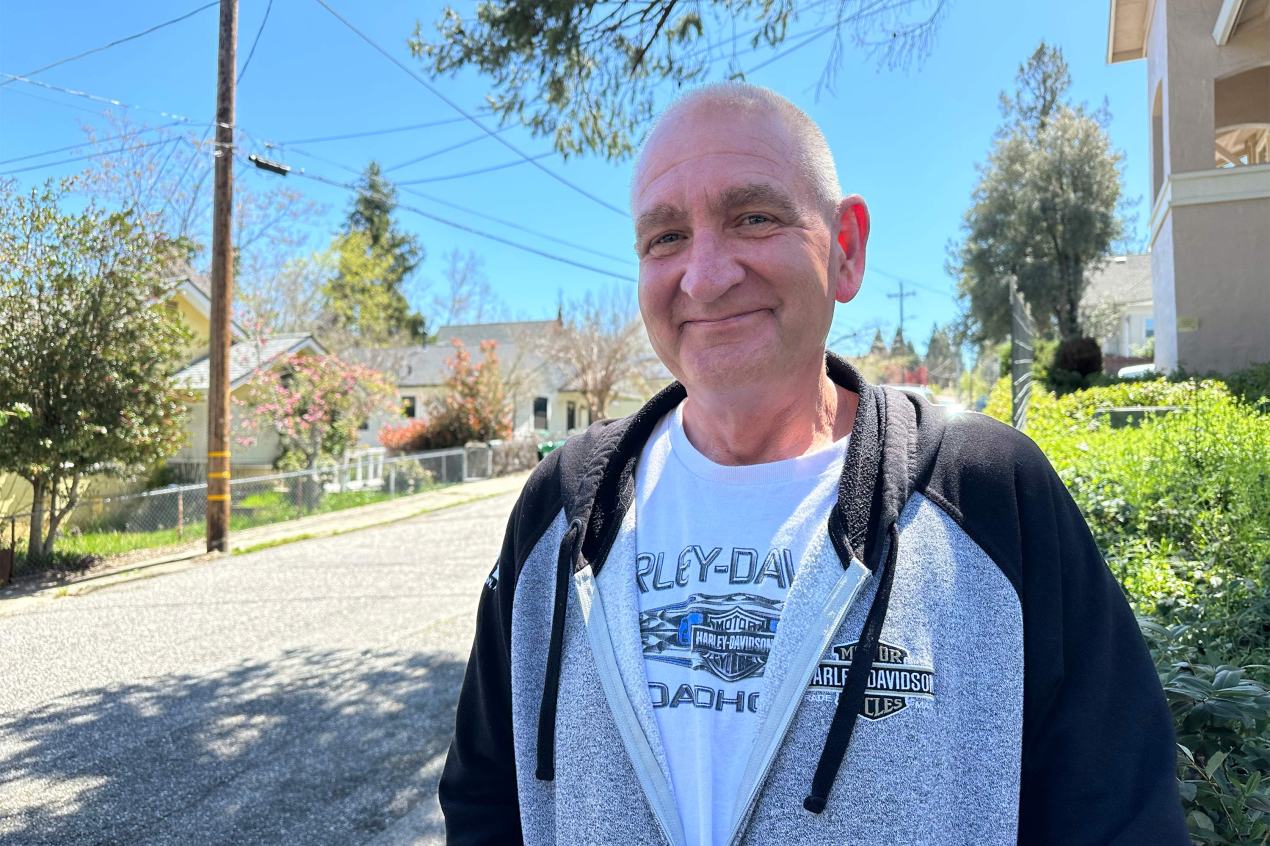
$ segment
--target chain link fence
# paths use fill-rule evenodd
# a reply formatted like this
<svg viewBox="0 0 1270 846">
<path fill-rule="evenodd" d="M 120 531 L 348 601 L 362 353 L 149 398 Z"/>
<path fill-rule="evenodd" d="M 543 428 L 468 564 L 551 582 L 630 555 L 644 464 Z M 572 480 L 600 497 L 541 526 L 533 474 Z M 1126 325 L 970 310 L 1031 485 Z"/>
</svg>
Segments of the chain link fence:
<svg viewBox="0 0 1270 846">
<path fill-rule="evenodd" d="M 507 474 L 532 467 L 537 458 L 534 442 L 507 441 L 389 457 L 384 449 L 371 449 L 348 454 L 340 463 L 324 464 L 311 469 L 230 479 L 230 529 L 238 530 L 376 503 L 450 484 Z M 83 498 L 60 527 L 56 547 L 96 555 L 108 555 L 124 550 L 182 544 L 205 536 L 206 482 L 173 485 L 139 493 Z M 24 548 L 30 531 L 30 512 L 0 517 L 0 548 L 15 551 Z"/>
</svg>

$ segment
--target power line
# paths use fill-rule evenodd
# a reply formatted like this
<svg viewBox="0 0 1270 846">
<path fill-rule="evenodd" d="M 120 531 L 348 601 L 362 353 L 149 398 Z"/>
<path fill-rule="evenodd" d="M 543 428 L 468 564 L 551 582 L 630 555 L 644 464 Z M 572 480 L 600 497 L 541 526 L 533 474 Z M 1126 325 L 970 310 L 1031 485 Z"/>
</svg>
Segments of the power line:
<svg viewBox="0 0 1270 846">
<path fill-rule="evenodd" d="M 956 295 L 944 290 L 939 289 L 887 271 L 870 264 L 866 270 L 876 273 L 894 281 L 920 289 L 928 292 L 943 295 L 955 300 L 957 299 Z"/>
<path fill-rule="evenodd" d="M 263 32 L 273 5 L 273 0 L 268 0 L 267 6 L 259 27 L 253 40 L 247 56 L 238 74 L 235 84 L 241 83 L 242 79 L 246 72 L 250 64 L 261 36 Z"/>
<path fill-rule="evenodd" d="M 407 187 L 399 189 L 404 193 L 445 206 L 449 208 L 497 223 L 519 231 L 612 261 L 623 264 L 628 262 L 630 258 L 623 258 L 532 229 L 523 225 L 465 207 L 461 205 Z"/>
<path fill-rule="evenodd" d="M 82 98 L 119 108 L 152 112 L 182 122 L 187 122 L 191 119 L 186 116 L 146 107 L 131 105 L 113 98 L 105 97 L 81 90 L 51 84 L 38 80 L 31 79 L 25 76 L 7 73 L 0 71 L 0 76 L 6 77 L 11 81 L 21 81 L 28 84 Z"/>
<path fill-rule="evenodd" d="M 322 7 L 360 38 L 426 89 L 492 138 L 554 179 L 596 203 L 626 218 L 627 212 L 578 186 L 538 162 L 523 152 L 517 147 L 491 130 L 377 43 L 358 29 L 323 0 L 314 0 Z"/>
<path fill-rule="evenodd" d="M 629 260 L 542 232 L 513 221 L 473 209 L 410 187 L 403 187 L 399 184 L 393 185 L 401 192 L 458 211 L 505 226 L 512 229 L 611 261 L 624 265 Z M 340 169 L 358 177 L 362 176 L 362 172 L 341 162 L 292 146 L 283 145 L 288 153 L 292 153 L 316 160 Z"/>
<path fill-rule="evenodd" d="M 386 168 L 382 172 L 386 173 L 415 164 L 448 152 L 468 146 L 486 138 L 486 135 L 482 134 L 477 136 L 470 137 L 458 142 Z M 502 132 L 512 127 L 501 127 L 495 131 Z"/>
<path fill-rule="evenodd" d="M 167 143 L 170 139 L 164 138 L 157 141 L 106 151 L 102 151 L 45 163 L 0 172 L 0 176 L 5 176 L 76 162 L 108 155 L 145 149 Z"/>
<path fill-rule="evenodd" d="M 20 75 L 26 77 L 31 77 L 53 68 L 117 46 L 144 36 L 166 27 L 185 20 L 205 10 L 219 5 L 219 0 L 214 0 L 208 3 L 180 16 L 156 25 L 137 33 L 112 41 L 108 43 L 56 61 Z M 15 79 L 11 78 L 0 83 L 0 87 L 6 86 Z"/>
<path fill-rule="evenodd" d="M 86 112 L 99 117 L 102 113 L 95 109 L 73 103 L 69 103 L 52 98 L 40 95 L 33 92 L 15 88 L 7 88 L 2 93 L 10 94 L 18 94 L 22 96 L 39 100 L 67 108 Z"/>
<path fill-rule="evenodd" d="M 95 139 L 91 142 L 83 142 L 3 160 L 0 160 L 1 165 L 27 160 L 85 147 L 89 143 L 102 144 L 121 139 L 133 137 L 133 133 L 125 133 L 101 139 Z M 155 127 L 137 130 L 137 134 L 162 130 L 181 125 L 181 120 Z"/>
<path fill-rule="evenodd" d="M 396 184 L 406 186 L 452 180 L 491 172 L 537 161 L 555 155 L 552 150 L 529 158 L 517 159 L 477 169 L 462 172 L 402 181 Z"/>
<path fill-rule="evenodd" d="M 278 142 L 280 146 L 303 143 L 320 143 L 389 134 L 458 123 L 467 122 L 466 116 L 453 118 L 388 128 L 327 136 L 295 139 Z M 489 114 L 491 110 L 485 109 L 480 109 L 475 114 Z"/>
<path fill-rule="evenodd" d="M 634 278 L 580 262 L 504 238 L 479 229 L 467 226 L 410 205 L 398 203 L 397 207 L 446 226 L 456 229 L 524 251 L 554 261 L 626 282 L 636 282 Z M 357 185 L 337 181 L 301 170 L 296 170 L 291 175 L 354 192 L 361 190 Z"/>
</svg>

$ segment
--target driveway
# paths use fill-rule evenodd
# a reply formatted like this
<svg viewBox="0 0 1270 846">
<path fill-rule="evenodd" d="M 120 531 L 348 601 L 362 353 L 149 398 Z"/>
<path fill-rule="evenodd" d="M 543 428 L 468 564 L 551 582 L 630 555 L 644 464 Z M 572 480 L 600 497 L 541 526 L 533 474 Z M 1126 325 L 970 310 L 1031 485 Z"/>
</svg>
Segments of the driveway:
<svg viewBox="0 0 1270 846">
<path fill-rule="evenodd" d="M 177 572 L 0 613 L 0 844 L 441 844 L 444 838 L 435 793 L 473 627 L 477 592 L 497 556 L 513 493 L 384 526 L 235 556 Z"/>
</svg>

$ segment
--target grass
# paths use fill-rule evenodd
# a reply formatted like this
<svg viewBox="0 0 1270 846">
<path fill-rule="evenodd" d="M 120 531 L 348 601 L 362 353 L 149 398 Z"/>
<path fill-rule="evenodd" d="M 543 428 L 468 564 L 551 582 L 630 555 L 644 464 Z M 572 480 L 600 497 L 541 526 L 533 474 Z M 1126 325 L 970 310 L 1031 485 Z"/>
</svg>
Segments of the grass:
<svg viewBox="0 0 1270 846">
<path fill-rule="evenodd" d="M 125 531 L 107 528 L 90 528 L 61 533 L 55 543 L 55 555 L 51 564 L 41 569 L 82 569 L 86 559 L 105 558 L 148 549 L 156 549 L 196 542 L 205 537 L 206 529 L 204 519 L 186 522 L 179 532 L 175 527 L 148 531 Z M 230 531 L 239 531 L 308 516 L 331 513 L 387 501 L 411 494 L 400 493 L 395 496 L 385 491 L 371 489 L 326 493 L 315 508 L 307 511 L 297 510 L 284 492 L 270 491 L 251 494 L 234 503 L 235 513 L 231 513 Z M 20 548 L 15 564 L 15 572 L 29 573 L 36 569 L 26 565 L 25 556 Z M 447 485 L 433 484 L 422 488 L 419 493 L 438 489 Z M 251 549 L 263 548 L 277 542 L 271 542 Z"/>
</svg>

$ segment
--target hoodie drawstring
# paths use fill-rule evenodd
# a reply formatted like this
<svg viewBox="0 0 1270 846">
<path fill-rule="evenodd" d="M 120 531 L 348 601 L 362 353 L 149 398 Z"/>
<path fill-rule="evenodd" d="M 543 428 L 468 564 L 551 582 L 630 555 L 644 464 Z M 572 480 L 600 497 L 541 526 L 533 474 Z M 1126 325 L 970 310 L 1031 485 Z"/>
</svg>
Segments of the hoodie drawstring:
<svg viewBox="0 0 1270 846">
<path fill-rule="evenodd" d="M 869 611 L 860 637 L 854 650 L 852 659 L 813 779 L 811 792 L 802 803 L 808 811 L 818 814 L 824 810 L 829 794 L 843 761 L 865 698 L 867 680 L 872 668 L 888 606 L 897 556 L 898 531 L 894 522 L 889 525 L 889 549 L 874 600 Z"/>
<path fill-rule="evenodd" d="M 562 647 L 567 606 L 569 580 L 580 550 L 583 525 L 581 519 L 574 519 L 566 532 L 561 544 L 557 565 L 555 591 L 550 638 L 537 733 L 537 754 L 536 779 L 543 781 L 554 781 L 555 726 L 557 711 Z"/>
</svg>

